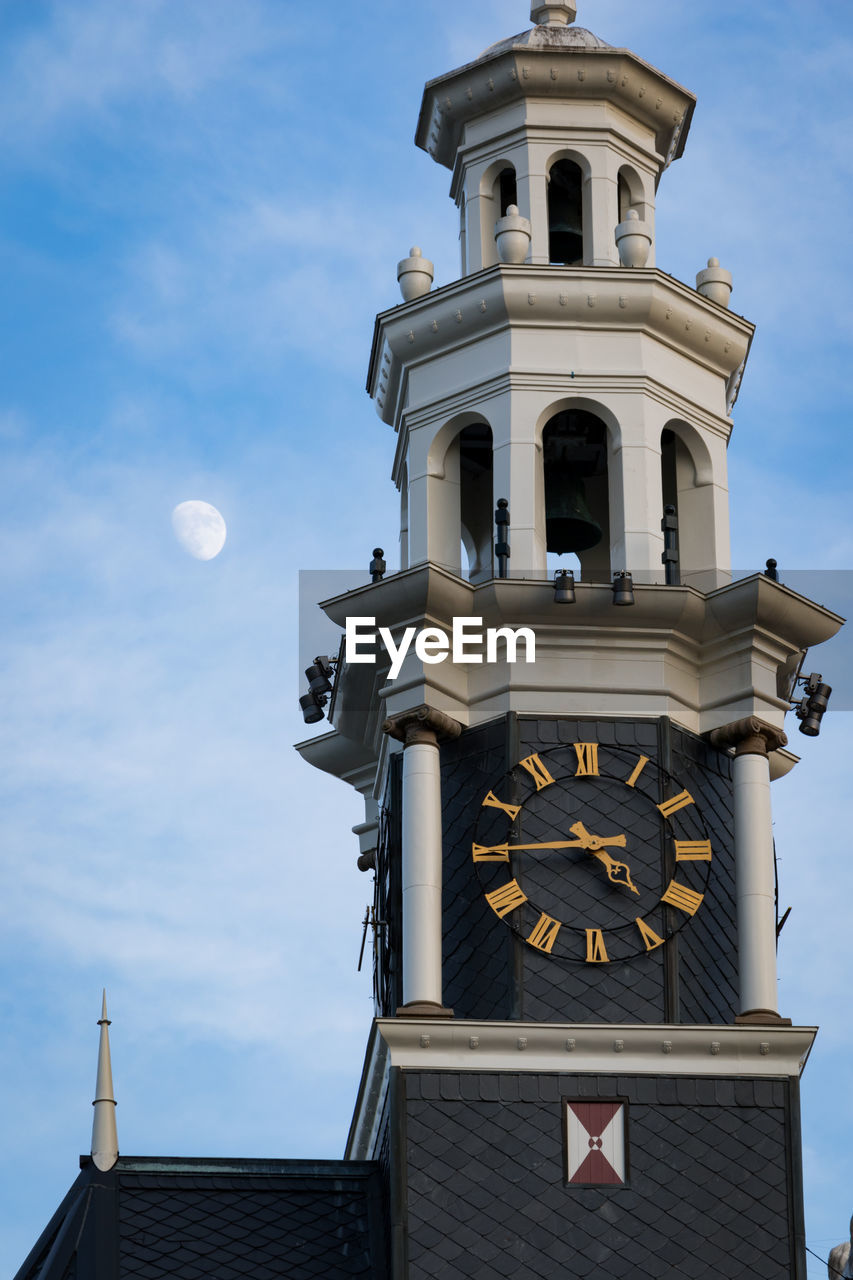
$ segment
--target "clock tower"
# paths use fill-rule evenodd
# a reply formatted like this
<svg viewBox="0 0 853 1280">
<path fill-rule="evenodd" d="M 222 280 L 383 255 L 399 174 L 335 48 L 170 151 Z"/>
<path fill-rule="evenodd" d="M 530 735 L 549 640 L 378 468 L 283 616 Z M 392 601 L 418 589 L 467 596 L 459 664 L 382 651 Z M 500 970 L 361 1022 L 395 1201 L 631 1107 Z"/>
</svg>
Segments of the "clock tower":
<svg viewBox="0 0 853 1280">
<path fill-rule="evenodd" d="M 532 26 L 426 86 L 415 141 L 451 173 L 462 256 L 458 281 L 432 288 L 432 266 L 418 248 L 399 263 L 403 302 L 377 316 L 367 384 L 383 422 L 395 431 L 394 482 L 400 492 L 400 571 L 386 573 L 378 554 L 370 583 L 321 603 L 345 636 L 336 659 L 314 673 L 328 693 L 329 730 L 299 745 L 306 761 L 347 781 L 365 796 L 359 865 L 375 876 L 373 913 L 375 1015 L 346 1155 L 353 1160 L 379 1160 L 388 1206 L 394 1277 L 805 1277 L 797 1084 L 815 1036 L 777 1008 L 775 872 L 770 781 L 795 765 L 783 727 L 805 650 L 834 635 L 842 619 L 782 585 L 771 572 L 731 579 L 726 450 L 754 326 L 728 309 L 732 278 L 713 258 L 693 288 L 655 267 L 655 202 L 659 181 L 683 153 L 694 96 L 634 54 L 577 26 L 574 0 L 531 5 Z M 321 716 L 325 693 L 304 698 L 307 720 Z"/>
</svg>

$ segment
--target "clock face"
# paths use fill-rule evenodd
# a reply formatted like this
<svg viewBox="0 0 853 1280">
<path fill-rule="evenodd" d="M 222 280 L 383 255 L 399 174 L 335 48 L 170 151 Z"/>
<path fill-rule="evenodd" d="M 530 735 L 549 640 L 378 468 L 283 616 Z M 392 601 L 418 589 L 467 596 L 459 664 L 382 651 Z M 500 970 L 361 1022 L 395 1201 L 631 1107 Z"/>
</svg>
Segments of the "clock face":
<svg viewBox="0 0 853 1280">
<path fill-rule="evenodd" d="M 690 792 L 651 758 L 629 749 L 590 741 L 577 741 L 524 757 L 480 802 L 470 852 L 489 910 L 529 946 L 563 963 L 606 964 L 655 951 L 692 919 L 701 908 L 712 866 L 712 846 L 702 817 Z"/>
</svg>

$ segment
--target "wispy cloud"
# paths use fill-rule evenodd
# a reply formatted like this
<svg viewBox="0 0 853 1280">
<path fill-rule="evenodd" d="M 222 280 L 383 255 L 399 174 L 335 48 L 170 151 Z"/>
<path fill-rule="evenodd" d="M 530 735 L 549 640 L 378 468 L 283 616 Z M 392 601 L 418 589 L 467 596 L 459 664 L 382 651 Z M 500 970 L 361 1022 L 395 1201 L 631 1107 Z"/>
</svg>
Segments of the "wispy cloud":
<svg viewBox="0 0 853 1280">
<path fill-rule="evenodd" d="M 33 30 L 7 46 L 0 98 L 0 133 L 6 145 L 24 148 L 49 135 L 64 135 L 86 123 L 109 127 L 123 108 L 136 101 L 172 97 L 186 105 L 223 83 L 266 64 L 270 55 L 280 52 L 291 37 L 293 25 L 283 10 L 257 0 L 244 0 L 238 8 L 224 0 L 185 0 L 178 6 L 163 0 L 137 0 L 131 5 L 116 6 L 108 0 L 54 0 Z"/>
</svg>

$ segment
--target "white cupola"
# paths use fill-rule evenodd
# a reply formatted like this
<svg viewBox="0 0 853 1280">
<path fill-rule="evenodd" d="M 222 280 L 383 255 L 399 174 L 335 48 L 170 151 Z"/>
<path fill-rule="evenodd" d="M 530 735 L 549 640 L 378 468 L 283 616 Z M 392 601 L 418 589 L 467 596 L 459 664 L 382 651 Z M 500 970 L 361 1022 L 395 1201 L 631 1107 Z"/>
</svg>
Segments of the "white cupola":
<svg viewBox="0 0 853 1280">
<path fill-rule="evenodd" d="M 567 2 L 532 5 L 533 29 L 492 45 L 473 63 L 427 84 L 415 140 L 438 161 L 453 171 L 452 194 L 460 210 L 463 275 L 497 263 L 493 226 L 512 204 L 532 223 L 531 263 L 615 266 L 620 263 L 613 230 L 633 208 L 652 231 L 649 265 L 654 265 L 654 196 L 662 170 L 681 152 L 695 101 L 693 95 L 627 50 L 613 48 L 586 29 L 575 26 L 576 4 Z"/>
<path fill-rule="evenodd" d="M 401 566 L 433 563 L 476 583 L 495 576 L 494 513 L 498 498 L 508 500 L 511 525 L 510 577 L 545 577 L 550 553 L 576 553 L 583 581 L 604 583 L 625 568 L 642 584 L 665 581 L 663 519 L 678 524 L 678 580 L 708 590 L 727 582 L 730 567 L 726 451 L 734 402 L 754 327 L 726 308 L 732 278 L 713 259 L 692 288 L 655 269 L 655 190 L 665 168 L 684 150 L 694 95 L 626 49 L 615 48 L 575 23 L 576 4 L 532 4 L 533 28 L 492 45 L 477 60 L 426 84 L 415 141 L 452 173 L 451 192 L 461 214 L 461 279 L 433 289 L 430 263 L 414 252 L 397 268 L 406 302 L 378 316 L 368 387 L 380 414 L 400 434 L 394 475 L 402 496 Z"/>
</svg>

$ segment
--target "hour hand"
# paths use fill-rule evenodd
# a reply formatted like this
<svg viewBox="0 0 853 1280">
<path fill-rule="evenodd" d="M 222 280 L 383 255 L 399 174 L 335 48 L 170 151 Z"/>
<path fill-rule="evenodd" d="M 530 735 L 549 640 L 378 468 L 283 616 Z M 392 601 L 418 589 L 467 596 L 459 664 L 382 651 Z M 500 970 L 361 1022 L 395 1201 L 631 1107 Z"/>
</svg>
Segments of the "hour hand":
<svg viewBox="0 0 853 1280">
<path fill-rule="evenodd" d="M 605 844 L 624 848 L 627 838 L 623 835 L 608 838 L 604 837 L 596 837 L 587 832 L 582 823 L 578 822 L 571 827 L 572 833 L 578 836 L 582 846 L 605 866 L 607 876 L 611 883 L 621 885 L 638 895 L 639 891 L 632 881 L 628 865 L 613 858 L 600 847 Z"/>
<path fill-rule="evenodd" d="M 639 894 L 639 890 L 631 880 L 630 870 L 626 863 L 615 860 L 603 851 L 591 849 L 590 853 L 604 864 L 608 878 L 614 884 L 624 885 L 635 894 Z"/>
<path fill-rule="evenodd" d="M 578 821 L 570 827 L 571 832 L 578 837 L 581 847 L 591 852 L 595 852 L 605 846 L 625 848 L 626 844 L 626 836 L 622 834 L 610 837 L 598 837 L 589 833 L 582 822 Z"/>
</svg>

